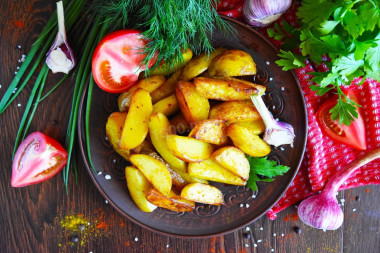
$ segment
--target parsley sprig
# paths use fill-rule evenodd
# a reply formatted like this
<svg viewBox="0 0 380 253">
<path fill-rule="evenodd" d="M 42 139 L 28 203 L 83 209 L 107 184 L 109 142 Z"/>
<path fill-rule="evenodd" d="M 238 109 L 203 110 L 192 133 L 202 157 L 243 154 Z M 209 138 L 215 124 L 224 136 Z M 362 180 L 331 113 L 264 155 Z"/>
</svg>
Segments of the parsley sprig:
<svg viewBox="0 0 380 253">
<path fill-rule="evenodd" d="M 282 175 L 286 173 L 290 168 L 290 167 L 282 165 L 277 165 L 277 161 L 268 160 L 267 157 L 253 157 L 247 156 L 250 166 L 250 171 L 249 178 L 247 182 L 246 186 L 254 191 L 258 190 L 257 183 L 258 181 L 269 182 L 273 181 L 276 176 Z"/>
<path fill-rule="evenodd" d="M 306 62 L 312 62 L 318 64 L 325 63 L 329 70 L 325 72 L 310 73 L 314 76 L 311 80 L 318 84 L 310 87 L 320 96 L 331 90 L 335 91 L 339 97 L 337 104 L 331 109 L 332 119 L 339 119 L 340 124 L 349 125 L 357 116 L 357 104 L 347 98 L 341 89 L 341 85 L 350 85 L 355 77 L 363 77 L 363 83 L 366 78 L 371 78 L 380 81 L 380 2 L 373 0 L 357 0 L 353 1 L 341 0 L 303 0 L 297 12 L 300 25 L 299 29 L 292 27 L 283 20 L 282 25 L 276 24 L 273 29 L 268 29 L 268 35 L 275 39 L 284 41 L 283 49 L 279 55 L 282 59 L 275 62 L 285 70 L 304 67 Z M 296 53 L 295 49 L 299 46 L 301 54 Z M 327 56 L 331 60 L 323 61 L 323 56 Z M 299 43 L 291 43 L 292 40 Z"/>
</svg>

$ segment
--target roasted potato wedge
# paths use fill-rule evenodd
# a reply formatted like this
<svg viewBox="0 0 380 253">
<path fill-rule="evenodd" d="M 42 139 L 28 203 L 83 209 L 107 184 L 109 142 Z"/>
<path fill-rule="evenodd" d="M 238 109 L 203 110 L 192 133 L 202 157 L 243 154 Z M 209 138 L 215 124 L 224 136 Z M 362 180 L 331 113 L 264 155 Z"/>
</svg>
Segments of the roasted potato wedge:
<svg viewBox="0 0 380 253">
<path fill-rule="evenodd" d="M 176 83 L 181 79 L 179 79 L 181 74 L 182 69 L 177 70 L 174 74 L 170 76 L 166 82 L 158 88 L 152 92 L 151 93 L 152 101 L 154 104 L 159 101 L 175 93 L 175 87 Z"/>
<path fill-rule="evenodd" d="M 152 69 L 149 74 L 152 75 L 164 75 L 166 76 L 171 74 L 175 72 L 179 69 L 186 65 L 192 59 L 193 55 L 192 49 L 188 48 L 186 50 L 182 50 L 182 55 L 183 61 L 177 62 L 173 65 L 175 66 L 167 66 L 169 65 L 165 62 L 161 64 L 156 68 Z"/>
<path fill-rule="evenodd" d="M 209 143 L 217 145 L 222 145 L 226 143 L 227 141 L 227 131 L 226 133 L 227 125 L 221 120 L 203 120 L 205 121 L 198 122 L 191 131 L 189 135 L 189 137 Z"/>
<path fill-rule="evenodd" d="M 207 119 L 209 114 L 210 106 L 208 99 L 202 96 L 197 92 L 193 83 L 189 82 L 183 82 L 181 81 L 176 84 L 175 89 L 177 99 L 180 108 L 186 120 L 190 123 L 192 123 Z"/>
<path fill-rule="evenodd" d="M 188 168 L 188 174 L 195 177 L 216 182 L 219 182 L 234 185 L 245 185 L 246 181 L 235 175 L 211 159 L 208 159 L 201 162 L 193 163 L 189 163 Z"/>
<path fill-rule="evenodd" d="M 152 105 L 151 98 L 148 92 L 142 88 L 138 88 L 132 97 L 131 104 L 126 118 L 121 137 L 119 145 L 121 149 L 131 149 L 135 148 L 141 144 L 144 140 L 148 133 L 148 124 L 149 118 L 152 112 Z"/>
<path fill-rule="evenodd" d="M 235 122 L 252 121 L 256 120 L 261 119 L 260 115 L 253 104 L 248 101 L 227 101 L 214 106 L 211 108 L 209 118 L 212 119 L 217 119 L 225 121 L 228 124 Z"/>
<path fill-rule="evenodd" d="M 183 81 L 189 81 L 195 77 L 205 72 L 213 59 L 217 56 L 226 51 L 228 49 L 222 48 L 216 48 L 216 49 L 212 51 L 209 55 L 206 53 L 202 53 L 196 56 L 187 63 L 186 65 L 183 69 L 180 80 Z"/>
<path fill-rule="evenodd" d="M 171 190 L 168 196 L 166 196 L 162 195 L 157 189 L 153 188 L 147 193 L 146 197 L 148 201 L 157 206 L 163 208 L 171 210 L 177 212 L 187 212 L 192 211 L 195 207 L 195 205 L 194 201 L 191 201 L 183 198 L 177 195 L 172 191 Z"/>
<path fill-rule="evenodd" d="M 231 49 L 233 50 L 228 50 L 219 55 L 212 60 L 210 64 L 208 69 L 208 73 L 210 77 L 216 77 L 233 76 L 256 75 L 256 65 L 251 55 L 244 51 L 235 49 Z"/>
<path fill-rule="evenodd" d="M 262 119 L 258 119 L 260 120 L 250 121 L 241 122 L 237 122 L 235 123 L 241 126 L 245 127 L 252 131 L 252 133 L 259 135 L 265 131 L 265 125 Z"/>
<path fill-rule="evenodd" d="M 199 183 L 193 183 L 186 186 L 185 187 L 181 192 L 181 198 L 186 199 L 190 201 L 199 202 L 199 203 L 215 205 L 220 205 L 224 204 L 224 200 L 222 192 L 217 188 L 213 186 Z"/>
<path fill-rule="evenodd" d="M 166 138 L 166 142 L 169 149 L 173 154 L 175 156 L 184 161 L 189 162 L 197 162 L 205 160 L 211 157 L 213 150 L 213 145 L 202 141 L 197 140 L 193 138 L 182 136 L 169 134 Z"/>
<path fill-rule="evenodd" d="M 152 187 L 151 183 L 150 183 L 140 171 L 134 167 L 128 165 L 125 169 L 125 173 L 127 184 L 128 189 L 131 196 L 138 208 L 145 212 L 151 212 L 157 208 L 158 207 L 147 200 L 146 195 Z"/>
<path fill-rule="evenodd" d="M 180 135 L 183 135 L 190 132 L 191 131 L 191 127 L 182 114 L 183 113 L 178 113 L 180 114 L 176 114 L 170 121 L 171 129 L 172 127 L 175 132 L 176 133 Z"/>
<path fill-rule="evenodd" d="M 173 134 L 173 132 L 169 122 L 167 118 L 164 114 L 160 113 L 155 113 L 150 116 L 149 122 L 149 131 L 151 140 L 153 144 L 157 151 L 170 166 L 177 171 L 178 170 L 185 172 L 186 170 L 186 163 L 182 160 L 176 157 L 171 151 L 168 146 L 167 141 L 167 134 Z"/>
<path fill-rule="evenodd" d="M 174 114 L 178 111 L 179 111 L 179 107 L 175 94 L 172 95 L 159 101 L 153 105 L 153 112 L 151 113 L 155 113 L 159 112 L 162 113 L 168 117 Z"/>
<path fill-rule="evenodd" d="M 233 124 L 229 125 L 227 129 L 227 134 L 231 139 L 236 147 L 243 151 L 244 153 L 253 157 L 261 157 L 265 156 L 269 154 L 271 150 L 270 146 L 257 135 L 253 133 L 254 132 L 249 129 L 237 124 L 233 123 Z"/>
<path fill-rule="evenodd" d="M 124 92 L 119 95 L 118 100 L 118 105 L 119 111 L 128 111 L 131 102 L 132 96 L 137 89 L 141 88 L 149 92 L 150 93 L 165 83 L 166 79 L 164 76 L 157 75 L 153 75 L 148 78 L 145 78 L 139 81 L 136 85 L 132 87 L 127 91 Z"/>
<path fill-rule="evenodd" d="M 211 158 L 220 165 L 234 174 L 240 177 L 244 180 L 247 181 L 249 177 L 250 169 L 250 167 L 249 162 L 244 153 L 239 149 L 233 146 L 226 146 L 228 147 L 224 147 L 217 150 L 213 153 Z"/>
<path fill-rule="evenodd" d="M 172 190 L 173 190 L 178 193 L 186 186 L 189 182 L 182 177 L 177 171 L 170 167 L 170 165 L 157 153 L 153 151 L 151 152 L 146 154 L 160 161 L 165 164 L 169 171 L 172 179 Z"/>
<path fill-rule="evenodd" d="M 121 156 L 129 162 L 129 158 L 130 152 L 129 150 L 120 149 L 119 144 L 122 132 L 127 114 L 126 112 L 113 112 L 108 118 L 106 125 L 106 133 L 108 140 L 115 151 Z"/>
<path fill-rule="evenodd" d="M 168 195 L 172 187 L 172 179 L 169 171 L 165 164 L 158 160 L 148 155 L 142 154 L 132 154 L 130 158 L 131 163 L 138 168 L 150 183 L 159 191 L 166 196 Z"/>
<path fill-rule="evenodd" d="M 260 93 L 261 94 L 267 89 L 263 86 L 234 78 L 221 78 L 199 77 L 194 78 L 194 83 L 196 87 L 197 92 L 201 95 L 209 99 L 219 100 L 223 101 L 242 100 L 249 99 L 252 94 Z"/>
</svg>

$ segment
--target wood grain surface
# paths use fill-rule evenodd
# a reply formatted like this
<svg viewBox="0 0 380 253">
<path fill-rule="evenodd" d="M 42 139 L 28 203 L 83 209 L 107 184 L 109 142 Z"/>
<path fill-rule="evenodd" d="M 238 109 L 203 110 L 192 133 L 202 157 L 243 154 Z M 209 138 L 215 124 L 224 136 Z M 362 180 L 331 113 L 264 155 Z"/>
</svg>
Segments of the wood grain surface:
<svg viewBox="0 0 380 253">
<path fill-rule="evenodd" d="M 141 228 L 128 220 L 115 211 L 98 192 L 89 177 L 82 161 L 79 159 L 78 178 L 77 182 L 71 177 L 68 194 L 66 194 L 61 175 L 39 184 L 21 188 L 12 188 L 10 184 L 12 148 L 29 93 L 33 85 L 34 77 L 11 105 L 0 117 L 0 252 L 161 252 L 361 252 L 365 253 L 380 252 L 380 201 L 378 197 L 380 193 L 380 186 L 366 186 L 341 192 L 337 195 L 339 200 L 344 199 L 345 222 L 339 230 L 325 232 L 308 227 L 297 218 L 295 206 L 291 207 L 280 213 L 275 221 L 270 221 L 267 217 L 263 217 L 245 228 L 223 236 L 205 239 L 181 239 L 160 235 Z M 22 54 L 26 54 L 42 29 L 55 7 L 55 1 L 31 0 L 0 0 L 1 13 L 0 18 L 0 97 L 4 94 L 14 76 Z M 71 104 L 73 83 L 69 80 L 50 96 L 40 103 L 29 131 L 41 131 L 63 143 Z M 78 231 L 63 227 L 62 222 L 68 217 L 77 217 L 88 222 L 84 231 Z M 46 91 L 55 84 L 59 77 L 49 74 Z M 300 227 L 301 233 L 295 233 L 294 227 Z M 74 237 L 78 237 L 78 242 L 73 242 Z"/>
</svg>

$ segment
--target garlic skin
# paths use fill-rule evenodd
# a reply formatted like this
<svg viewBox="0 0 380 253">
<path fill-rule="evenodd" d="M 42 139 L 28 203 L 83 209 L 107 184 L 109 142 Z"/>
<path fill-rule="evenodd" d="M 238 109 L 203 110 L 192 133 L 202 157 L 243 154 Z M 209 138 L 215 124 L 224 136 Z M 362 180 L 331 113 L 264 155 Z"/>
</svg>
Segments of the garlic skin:
<svg viewBox="0 0 380 253">
<path fill-rule="evenodd" d="M 243 13 L 244 18 L 247 23 L 253 26 L 259 27 L 263 27 L 268 25 L 272 23 L 278 19 L 282 14 L 290 8 L 292 1 L 290 0 L 246 0 L 244 4 Z"/>
<path fill-rule="evenodd" d="M 310 226 L 318 229 L 329 230 L 336 230 L 342 225 L 343 221 L 344 215 L 339 205 L 335 196 L 332 196 L 332 192 L 323 192 L 308 198 L 301 202 L 301 203 L 298 207 L 298 215 L 301 221 Z"/>
<path fill-rule="evenodd" d="M 51 69 L 53 73 L 61 72 L 67 74 L 68 74 L 70 70 L 74 68 L 75 64 L 75 57 L 73 51 L 67 41 L 64 20 L 64 13 L 62 1 L 58 1 L 57 4 L 57 9 L 58 31 L 53 45 L 50 49 L 47 54 L 46 63 L 50 70 Z"/>
<path fill-rule="evenodd" d="M 285 122 L 279 122 L 275 120 L 269 111 L 262 99 L 260 94 L 254 94 L 250 97 L 252 101 L 260 115 L 265 125 L 265 131 L 263 140 L 270 145 L 277 147 L 283 145 L 290 144 L 288 145 L 293 145 L 295 136 L 293 127 L 289 124 Z"/>
</svg>

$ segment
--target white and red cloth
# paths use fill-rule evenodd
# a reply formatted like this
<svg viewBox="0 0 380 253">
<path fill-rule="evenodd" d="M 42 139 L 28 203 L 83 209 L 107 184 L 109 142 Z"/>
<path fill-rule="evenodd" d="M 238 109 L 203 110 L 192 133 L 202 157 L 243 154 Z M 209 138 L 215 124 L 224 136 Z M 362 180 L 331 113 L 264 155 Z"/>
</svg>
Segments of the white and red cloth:
<svg viewBox="0 0 380 253">
<path fill-rule="evenodd" d="M 368 79 L 362 85 L 354 86 L 358 101 L 361 106 L 366 129 L 367 141 L 368 150 L 364 151 L 359 151 L 337 142 L 322 133 L 320 128 L 316 120 L 315 114 L 320 105 L 328 98 L 328 95 L 321 97 L 317 96 L 309 87 L 313 82 L 309 81 L 310 77 L 308 73 L 314 71 L 311 66 L 305 66 L 307 67 L 294 70 L 300 82 L 305 98 L 308 115 L 308 128 L 309 126 L 308 138 L 305 155 L 300 168 L 294 180 L 286 192 L 280 200 L 267 214 L 270 219 L 275 219 L 277 213 L 291 205 L 322 189 L 329 177 L 349 163 L 367 152 L 380 147 L 380 83 Z M 380 184 L 380 161 L 373 161 L 360 169 L 355 173 L 341 186 L 340 190 L 372 184 Z M 217 7 L 218 13 L 243 21 L 243 5 L 245 0 L 223 0 L 218 3 Z M 289 24 L 295 25 L 296 19 L 295 11 L 297 7 L 295 6 L 283 14 L 282 18 L 286 20 Z M 281 48 L 281 42 L 269 38 L 277 47 Z M 262 28 L 258 30 L 267 37 L 266 28 Z M 323 65 L 318 67 L 319 72 L 325 70 Z M 359 79 L 353 82 L 359 82 Z"/>
</svg>

